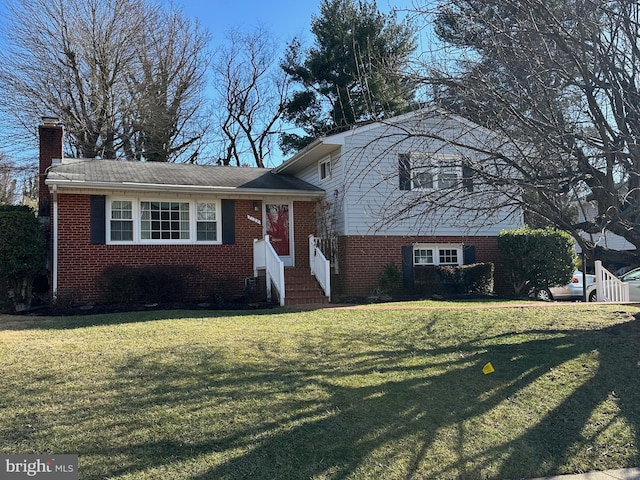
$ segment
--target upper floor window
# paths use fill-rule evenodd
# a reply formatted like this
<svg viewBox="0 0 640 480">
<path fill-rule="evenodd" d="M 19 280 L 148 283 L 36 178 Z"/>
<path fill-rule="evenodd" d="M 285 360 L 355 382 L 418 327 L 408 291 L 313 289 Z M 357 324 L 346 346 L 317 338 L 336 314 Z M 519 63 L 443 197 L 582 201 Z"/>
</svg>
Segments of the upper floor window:
<svg viewBox="0 0 640 480">
<path fill-rule="evenodd" d="M 322 180 L 330 177 L 331 175 L 331 160 L 329 159 L 330 160 L 321 161 L 319 164 L 319 176 L 320 180 Z"/>
<path fill-rule="evenodd" d="M 410 152 L 399 155 L 399 186 L 401 190 L 419 190 L 454 189 L 460 186 L 470 193 L 473 189 L 472 171 L 459 155 L 439 154 L 430 154 L 419 152 Z"/>
</svg>

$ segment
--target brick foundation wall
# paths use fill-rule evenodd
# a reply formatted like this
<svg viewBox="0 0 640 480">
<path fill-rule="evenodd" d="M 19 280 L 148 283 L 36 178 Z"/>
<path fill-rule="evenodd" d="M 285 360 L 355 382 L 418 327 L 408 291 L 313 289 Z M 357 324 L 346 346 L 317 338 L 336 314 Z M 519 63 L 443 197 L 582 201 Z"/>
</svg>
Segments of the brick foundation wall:
<svg viewBox="0 0 640 480">
<path fill-rule="evenodd" d="M 106 268 L 113 265 L 143 266 L 156 265 L 194 267 L 195 275 L 189 282 L 196 287 L 191 292 L 192 297 L 184 300 L 204 300 L 210 298 L 216 289 L 223 287 L 226 293 L 242 295 L 244 291 L 244 279 L 253 276 L 253 239 L 262 238 L 262 226 L 248 219 L 247 215 L 256 216 L 253 206 L 256 200 L 235 200 L 235 244 L 228 245 L 92 245 L 90 239 L 90 195 L 58 194 L 58 297 L 67 296 L 80 303 L 99 302 L 105 300 L 105 292 L 100 289 L 100 278 Z M 307 236 L 315 230 L 314 202 L 294 202 L 294 223 L 296 264 L 308 266 L 308 245 Z"/>
<path fill-rule="evenodd" d="M 508 293 L 508 287 L 499 264 L 499 256 L 496 237 L 483 236 L 477 237 L 447 237 L 421 236 L 417 237 L 395 236 L 344 236 L 339 238 L 338 248 L 339 264 L 339 274 L 332 277 L 332 287 L 338 294 L 348 296 L 364 296 L 372 294 L 377 285 L 386 264 L 393 262 L 402 270 L 402 246 L 411 245 L 415 243 L 433 243 L 474 245 L 475 251 L 476 263 L 494 262 L 495 270 L 495 293 Z"/>
</svg>

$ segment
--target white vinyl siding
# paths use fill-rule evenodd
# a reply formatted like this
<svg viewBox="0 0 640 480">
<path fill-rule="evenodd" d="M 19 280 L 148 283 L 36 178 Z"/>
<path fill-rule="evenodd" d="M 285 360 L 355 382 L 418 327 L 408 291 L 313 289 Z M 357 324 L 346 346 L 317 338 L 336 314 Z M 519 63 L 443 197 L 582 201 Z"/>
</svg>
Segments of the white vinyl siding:
<svg viewBox="0 0 640 480">
<path fill-rule="evenodd" d="M 394 214 L 402 204 L 404 195 L 420 195 L 424 192 L 420 189 L 405 191 L 399 190 L 398 175 L 398 160 L 400 155 L 409 152 L 436 152 L 446 158 L 461 158 L 462 154 L 453 147 L 437 141 L 431 141 L 426 145 L 424 138 L 407 136 L 406 132 L 415 128 L 410 125 L 398 130 L 385 124 L 345 137 L 340 160 L 342 166 L 340 170 L 341 200 L 345 214 L 342 235 L 402 235 L 473 236 L 477 235 L 496 236 L 502 230 L 522 227 L 522 215 L 507 209 L 496 209 L 487 217 L 478 216 L 470 209 L 465 208 L 464 199 L 460 196 L 444 216 L 442 211 L 425 212 L 402 219 Z M 462 169 L 460 164 L 455 171 L 441 170 L 439 180 L 443 186 L 461 178 Z M 323 184 L 327 194 L 327 199 L 331 198 L 335 190 Z M 338 179 L 337 170 L 334 165 L 332 178 L 335 183 Z M 442 131 L 443 125 L 435 122 L 434 131 Z M 475 186 L 475 198 L 480 201 L 479 186 Z M 422 124 L 419 130 L 430 130 L 429 124 Z M 457 139 L 462 135 L 459 131 L 453 131 L 452 136 Z M 430 178 L 426 175 L 419 180 L 428 184 Z M 395 216 L 394 222 L 385 224 L 384 220 Z M 438 181 L 437 177 L 432 180 L 436 186 Z"/>
<path fill-rule="evenodd" d="M 341 156 L 340 149 L 335 152 L 322 158 L 319 162 L 315 162 L 307 167 L 296 175 L 299 178 L 312 184 L 324 189 L 326 193 L 324 199 L 330 210 L 318 214 L 321 215 L 332 215 L 332 222 L 333 234 L 341 234 L 346 231 L 345 218 L 345 211 L 348 207 L 344 201 L 344 197 L 345 187 L 343 183 L 344 170 L 344 163 Z M 319 165 L 328 162 L 331 166 L 331 175 L 320 182 L 319 178 Z M 318 221 L 321 223 L 327 219 L 322 219 Z"/>
</svg>

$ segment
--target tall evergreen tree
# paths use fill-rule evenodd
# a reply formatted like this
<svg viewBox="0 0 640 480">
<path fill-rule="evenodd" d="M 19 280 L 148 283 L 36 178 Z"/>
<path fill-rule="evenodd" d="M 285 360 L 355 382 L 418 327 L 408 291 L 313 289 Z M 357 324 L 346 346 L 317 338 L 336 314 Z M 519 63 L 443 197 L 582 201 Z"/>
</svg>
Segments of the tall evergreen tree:
<svg viewBox="0 0 640 480">
<path fill-rule="evenodd" d="M 286 152 L 302 148 L 318 136 L 343 129 L 360 122 L 385 118 L 408 110 L 412 104 L 416 88 L 406 75 L 410 57 L 416 48 L 415 36 L 408 20 L 399 22 L 394 13 L 384 14 L 379 11 L 375 2 L 348 0 L 323 0 L 319 15 L 313 18 L 311 30 L 315 38 L 315 45 L 305 52 L 296 38 L 289 46 L 282 67 L 301 88 L 290 97 L 285 108 L 285 118 L 304 131 L 306 135 L 284 134 L 281 139 L 281 148 Z"/>
</svg>

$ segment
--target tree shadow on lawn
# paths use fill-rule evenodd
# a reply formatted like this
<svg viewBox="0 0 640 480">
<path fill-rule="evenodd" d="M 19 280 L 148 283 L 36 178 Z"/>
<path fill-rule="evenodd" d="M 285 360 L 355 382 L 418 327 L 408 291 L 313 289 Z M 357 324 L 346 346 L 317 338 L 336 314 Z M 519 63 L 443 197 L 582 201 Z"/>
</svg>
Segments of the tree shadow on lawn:
<svg viewBox="0 0 640 480">
<path fill-rule="evenodd" d="M 283 312 L 278 307 L 259 309 L 246 308 L 242 309 L 218 309 L 212 310 L 204 308 L 195 308 L 157 309 L 140 307 L 142 308 L 102 313 L 88 311 L 84 314 L 78 313 L 71 315 L 44 316 L 34 315 L 6 315 L 0 314 L 0 331 L 7 330 L 25 330 L 29 329 L 42 330 L 66 330 L 80 328 L 138 323 L 166 320 L 176 320 L 188 318 L 218 318 L 244 316 L 271 315 Z"/>
<path fill-rule="evenodd" d="M 628 465 L 602 463 L 604 469 L 638 465 L 640 437 L 640 319 L 597 330 L 545 330 L 480 338 L 451 348 L 388 350 L 373 348 L 353 354 L 347 351 L 325 358 L 311 358 L 307 364 L 278 360 L 276 353 L 268 361 L 230 370 L 204 350 L 189 357 L 194 363 L 164 364 L 160 353 L 133 359 L 119 373 L 124 384 L 141 377 L 147 391 L 123 401 L 125 415 L 165 406 L 187 412 L 175 435 L 157 439 L 148 438 L 119 447 L 80 451 L 80 455 L 98 455 L 122 459 L 120 464 L 93 476 L 88 472 L 83 478 L 101 478 L 164 466 L 170 469 L 178 462 L 236 451 L 204 472 L 182 477 L 198 479 L 234 479 L 375 478 L 521 478 L 554 474 L 565 470 L 573 452 L 592 450 L 599 455 L 603 452 L 596 435 L 585 436 L 584 430 L 597 406 L 614 396 L 619 412 L 614 416 L 627 422 L 635 437 Z M 546 412 L 535 417 L 535 423 L 523 425 L 519 436 L 468 449 L 474 427 L 500 435 L 500 426 L 491 424 L 494 408 L 518 402 L 522 392 L 539 379 L 570 361 L 597 354 L 599 367 L 576 381 L 576 388 Z M 443 435 L 456 436 L 446 444 L 454 446 L 447 451 L 437 451 L 436 441 Z M 208 403 L 217 403 L 221 409 L 198 418 L 199 411 Z M 481 368 L 489 359 L 496 367 L 495 374 L 483 376 Z M 234 425 L 228 417 L 239 414 L 254 414 Z M 246 406 L 259 403 L 266 398 L 265 411 Z M 226 428 L 207 428 L 226 421 Z M 250 408 L 245 412 L 233 412 L 233 408 Z M 517 341 L 520 335 L 528 335 L 527 341 Z"/>
</svg>

